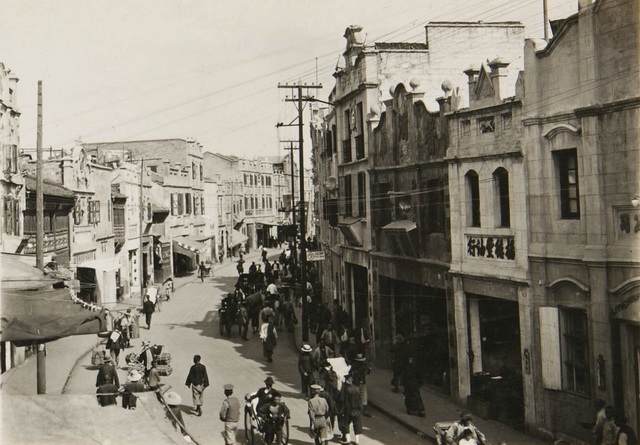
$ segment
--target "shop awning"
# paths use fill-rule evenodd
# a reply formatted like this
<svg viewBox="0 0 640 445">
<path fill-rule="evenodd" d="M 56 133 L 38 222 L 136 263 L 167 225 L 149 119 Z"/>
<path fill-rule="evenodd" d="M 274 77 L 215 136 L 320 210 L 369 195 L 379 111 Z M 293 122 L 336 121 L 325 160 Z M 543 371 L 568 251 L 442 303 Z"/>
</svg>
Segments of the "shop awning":
<svg viewBox="0 0 640 445">
<path fill-rule="evenodd" d="M 0 257 L 0 279 L 2 290 L 16 290 L 41 289 L 61 281 L 61 279 L 48 276 L 41 271 L 21 260 L 22 255 L 12 255 L 3 253 Z"/>
<path fill-rule="evenodd" d="M 121 266 L 117 258 L 106 258 L 100 259 L 90 260 L 77 265 L 78 268 L 91 268 L 93 269 L 107 272 L 119 270 Z"/>
<path fill-rule="evenodd" d="M 408 232 L 417 228 L 417 224 L 415 222 L 407 220 L 399 220 L 390 223 L 382 227 L 383 230 L 398 230 Z"/>
<path fill-rule="evenodd" d="M 245 235 L 238 231 L 239 230 L 232 229 L 231 234 L 231 245 L 234 246 L 244 243 L 248 240 L 248 236 Z"/>
<path fill-rule="evenodd" d="M 360 234 L 356 230 L 353 225 L 362 220 L 361 218 L 347 217 L 338 222 L 338 228 L 341 232 L 349 244 L 353 246 L 362 247 L 363 245 Z"/>
<path fill-rule="evenodd" d="M 176 253 L 190 257 L 194 258 L 196 254 L 201 254 L 205 252 L 206 246 L 202 243 L 196 240 L 189 237 L 183 236 L 184 237 L 174 238 L 173 241 L 173 248 Z"/>
<path fill-rule="evenodd" d="M 3 291 L 1 306 L 2 311 L 0 336 L 2 341 L 11 341 L 19 345 L 35 342 L 43 342 L 74 335 L 94 334 L 108 330 L 104 311 L 96 312 L 86 309 L 72 301 L 67 288 L 44 291 Z"/>
</svg>

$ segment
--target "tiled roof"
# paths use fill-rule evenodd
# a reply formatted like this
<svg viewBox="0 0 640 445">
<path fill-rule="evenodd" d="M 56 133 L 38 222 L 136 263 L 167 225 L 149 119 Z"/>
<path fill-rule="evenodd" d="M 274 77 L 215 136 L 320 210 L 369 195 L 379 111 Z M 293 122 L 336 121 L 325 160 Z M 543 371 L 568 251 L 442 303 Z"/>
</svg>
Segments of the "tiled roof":
<svg viewBox="0 0 640 445">
<path fill-rule="evenodd" d="M 410 42 L 377 42 L 374 44 L 376 49 L 381 50 L 428 50 L 428 46 L 426 43 Z"/>
<path fill-rule="evenodd" d="M 49 181 L 43 181 L 43 195 L 55 196 L 67 198 L 75 198 L 75 195 L 73 191 L 65 187 L 61 184 L 54 183 Z M 36 178 L 28 175 L 24 177 L 26 189 L 29 191 L 36 192 Z"/>
</svg>

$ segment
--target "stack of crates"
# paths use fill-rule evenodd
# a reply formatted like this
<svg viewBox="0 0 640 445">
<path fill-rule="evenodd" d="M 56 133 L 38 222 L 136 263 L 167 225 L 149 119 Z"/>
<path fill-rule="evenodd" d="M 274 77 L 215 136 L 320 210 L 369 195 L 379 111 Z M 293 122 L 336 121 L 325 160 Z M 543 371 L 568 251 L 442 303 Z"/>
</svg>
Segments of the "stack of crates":
<svg viewBox="0 0 640 445">
<path fill-rule="evenodd" d="M 157 345 L 152 348 L 152 351 L 154 356 L 154 360 L 156 363 L 156 368 L 159 374 L 163 376 L 167 376 L 172 373 L 171 360 L 171 355 L 167 352 L 162 352 L 163 345 Z"/>
</svg>

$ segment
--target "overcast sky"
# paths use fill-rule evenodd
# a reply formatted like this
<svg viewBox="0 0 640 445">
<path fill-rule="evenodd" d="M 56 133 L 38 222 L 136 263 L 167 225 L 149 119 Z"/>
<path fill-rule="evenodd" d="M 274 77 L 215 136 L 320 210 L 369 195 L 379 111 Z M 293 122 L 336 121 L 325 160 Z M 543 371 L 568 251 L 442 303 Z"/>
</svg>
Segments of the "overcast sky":
<svg viewBox="0 0 640 445">
<path fill-rule="evenodd" d="M 36 136 L 37 80 L 43 80 L 44 147 L 72 146 L 78 137 L 87 142 L 194 137 L 208 151 L 245 156 L 285 154 L 278 139 L 292 139 L 291 135 L 275 128 L 277 122 L 291 123 L 297 113 L 292 103 L 284 103 L 285 90 L 277 89 L 278 82 L 319 82 L 324 84 L 317 97 L 326 100 L 333 86 L 333 70 L 345 46 L 344 31 L 351 24 L 362 25 L 368 42 L 425 42 L 424 25 L 430 21 L 488 21 L 517 20 L 524 23 L 526 37 L 543 37 L 542 0 L 324 0 L 318 1 L 290 0 L 168 1 L 0 0 L 0 60 L 20 78 L 18 89 L 22 147 L 35 147 Z M 577 11 L 578 0 L 548 0 L 550 19 L 565 17 Z"/>
</svg>

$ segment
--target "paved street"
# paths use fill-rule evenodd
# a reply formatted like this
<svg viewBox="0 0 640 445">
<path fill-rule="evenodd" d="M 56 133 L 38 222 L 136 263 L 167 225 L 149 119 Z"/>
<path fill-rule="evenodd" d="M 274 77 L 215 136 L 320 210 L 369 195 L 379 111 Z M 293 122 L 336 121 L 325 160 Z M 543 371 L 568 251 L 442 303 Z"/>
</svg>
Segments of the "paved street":
<svg viewBox="0 0 640 445">
<path fill-rule="evenodd" d="M 281 333 L 272 364 L 262 358 L 262 347 L 257 336 L 250 337 L 249 341 L 241 341 L 236 330 L 230 338 L 220 338 L 217 316 L 217 308 L 223 294 L 230 290 L 235 282 L 237 274 L 233 264 L 228 263 L 216 270 L 215 277 L 206 279 L 203 284 L 196 278 L 180 279 L 179 283 L 184 283 L 176 290 L 173 300 L 162 305 L 162 311 L 153 315 L 151 330 L 141 329 L 141 338 L 133 340 L 133 348 L 125 351 L 139 351 L 143 339 L 162 345 L 172 356 L 173 373 L 162 381 L 172 387 L 182 396 L 185 412 L 190 414 L 191 396 L 190 391 L 184 384 L 194 354 L 200 354 L 209 374 L 211 385 L 206 391 L 202 417 L 186 414 L 185 421 L 187 428 L 197 442 L 204 445 L 223 443 L 220 433 L 222 424 L 218 419 L 218 411 L 224 397 L 222 387 L 226 383 L 234 384 L 238 398 L 259 388 L 266 376 L 271 375 L 276 380 L 275 388 L 281 392 L 292 413 L 290 444 L 312 443 L 309 434 L 306 402 L 299 394 L 299 375 L 297 371 L 297 357 L 291 334 Z M 365 432 L 361 444 L 425 444 L 424 440 L 381 414 L 376 413 L 375 417 L 365 420 Z M 86 356 L 73 374 L 66 388 L 66 394 L 85 394 L 93 391 L 96 372 L 90 365 L 90 357 Z M 243 425 L 238 437 L 241 443 L 245 442 Z M 121 381 L 126 377 L 126 370 L 120 372 Z"/>
</svg>

